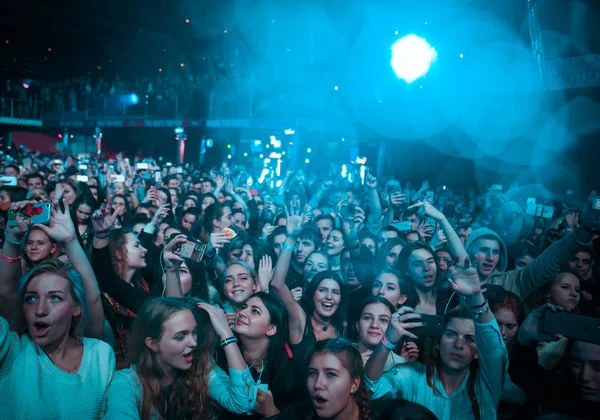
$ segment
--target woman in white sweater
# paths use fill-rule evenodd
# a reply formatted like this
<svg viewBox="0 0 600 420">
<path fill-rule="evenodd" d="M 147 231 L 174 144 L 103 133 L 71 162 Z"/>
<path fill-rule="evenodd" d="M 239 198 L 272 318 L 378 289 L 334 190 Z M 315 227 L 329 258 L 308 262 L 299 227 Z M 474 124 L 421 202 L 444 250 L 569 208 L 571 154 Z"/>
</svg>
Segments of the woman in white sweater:
<svg viewBox="0 0 600 420">
<path fill-rule="evenodd" d="M 93 338 L 81 338 L 85 334 L 93 336 L 101 336 L 103 320 L 96 281 L 88 261 L 77 240 L 66 202 L 64 211 L 60 210 L 55 201 L 50 223 L 41 227 L 48 235 L 63 246 L 69 259 L 78 272 L 68 264 L 55 260 L 46 261 L 36 266 L 20 279 L 14 291 L 14 275 L 21 270 L 13 270 L 13 266 L 18 264 L 22 250 L 18 241 L 28 229 L 22 217 L 17 215 L 17 225 L 8 228 L 6 241 L 2 249 L 0 269 L 1 294 L 4 299 L 13 291 L 15 331 L 10 330 L 8 320 L 0 316 L 0 418 L 55 419 L 71 418 L 84 419 L 97 419 L 102 415 L 105 394 L 115 369 L 114 353 L 108 344 Z M 15 209 L 17 213 L 25 204 L 17 203 Z M 92 323 L 87 324 L 88 317 Z"/>
<path fill-rule="evenodd" d="M 106 420 L 157 419 L 170 418 L 199 420 L 210 418 L 210 397 L 229 411 L 239 414 L 250 412 L 255 407 L 257 388 L 222 310 L 205 303 L 196 304 L 202 311 L 192 310 L 195 300 L 183 298 L 155 298 L 145 302 L 139 310 L 129 338 L 129 352 L 132 364 L 130 368 L 116 373 L 108 392 Z M 220 339 L 228 364 L 229 376 L 214 363 L 213 356 L 213 329 Z"/>
</svg>

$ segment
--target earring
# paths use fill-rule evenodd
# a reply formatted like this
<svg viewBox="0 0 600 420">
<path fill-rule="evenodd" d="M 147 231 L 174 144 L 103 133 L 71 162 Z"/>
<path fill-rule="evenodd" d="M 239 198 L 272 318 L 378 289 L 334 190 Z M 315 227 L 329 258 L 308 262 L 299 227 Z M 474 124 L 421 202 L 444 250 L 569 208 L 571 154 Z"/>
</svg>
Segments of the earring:
<svg viewBox="0 0 600 420">
<path fill-rule="evenodd" d="M 351 394 L 354 394 L 355 392 L 355 391 L 353 388 L 351 391 Z"/>
</svg>

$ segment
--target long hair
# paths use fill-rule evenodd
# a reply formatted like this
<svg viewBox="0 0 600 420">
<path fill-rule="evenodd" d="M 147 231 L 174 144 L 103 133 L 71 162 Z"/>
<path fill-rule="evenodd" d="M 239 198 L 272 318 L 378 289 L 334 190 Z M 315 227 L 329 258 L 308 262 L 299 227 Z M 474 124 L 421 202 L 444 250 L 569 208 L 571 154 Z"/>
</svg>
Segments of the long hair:
<svg viewBox="0 0 600 420">
<path fill-rule="evenodd" d="M 127 269 L 127 264 L 126 260 L 127 256 L 126 244 L 127 240 L 127 234 L 134 234 L 133 231 L 128 228 L 123 228 L 121 229 L 115 229 L 111 231 L 109 238 L 109 254 L 115 271 L 123 280 Z M 121 260 L 117 257 L 117 252 L 121 252 L 123 260 Z"/>
<path fill-rule="evenodd" d="M 574 270 L 568 267 L 564 267 L 557 273 L 552 282 L 538 289 L 525 298 L 524 302 L 525 309 L 527 314 L 542 305 L 549 302 L 549 295 L 559 275 L 567 273 L 576 277 L 579 281 L 579 285 L 583 284 L 583 280 L 579 274 Z M 576 313 L 580 313 L 583 299 L 581 298 L 576 308 L 571 312 Z"/>
<path fill-rule="evenodd" d="M 292 402 L 294 386 L 296 382 L 291 378 L 286 376 L 295 369 L 290 359 L 286 350 L 286 346 L 289 346 L 289 315 L 283 303 L 276 297 L 270 294 L 263 292 L 258 292 L 252 296 L 260 299 L 265 306 L 269 314 L 270 324 L 277 326 L 277 331 L 273 336 L 269 337 L 269 344 L 267 348 L 266 361 L 266 369 L 264 372 L 265 381 L 274 394 L 275 402 L 289 399 L 290 404 Z"/>
<path fill-rule="evenodd" d="M 352 332 L 354 337 L 356 337 L 356 341 L 360 341 L 360 335 L 356 324 L 360 321 L 363 312 L 366 306 L 373 304 L 382 304 L 390 310 L 390 317 L 396 310 L 393 305 L 386 299 L 380 296 L 370 296 L 362 301 L 360 308 L 356 315 L 357 315 L 356 322 L 353 322 L 350 329 Z"/>
<path fill-rule="evenodd" d="M 365 385 L 365 373 L 361 355 L 357 346 L 344 338 L 336 338 L 316 342 L 312 350 L 309 354 L 308 360 L 307 371 L 310 364 L 310 362 L 315 355 L 326 353 L 332 354 L 336 356 L 347 370 L 351 378 L 360 378 L 360 383 L 353 397 L 359 409 L 359 420 L 371 420 L 369 404 L 370 394 Z M 312 409 L 312 419 L 317 417 Z"/>
<path fill-rule="evenodd" d="M 83 336 L 87 325 L 88 309 L 85 288 L 82 278 L 76 270 L 69 264 L 56 259 L 44 261 L 33 268 L 23 276 L 20 279 L 17 286 L 16 303 L 16 312 L 14 322 L 14 328 L 17 333 L 21 335 L 25 333 L 27 329 L 23 310 L 24 298 L 29 283 L 34 279 L 43 274 L 53 274 L 65 278 L 69 284 L 69 292 L 74 302 L 81 310 L 81 314 L 77 317 L 73 317 L 69 334 L 75 338 L 79 338 Z"/>
<path fill-rule="evenodd" d="M 306 285 L 303 295 L 303 303 L 307 317 L 310 318 L 315 310 L 315 307 L 313 297 L 321 282 L 325 280 L 330 279 L 336 282 L 340 289 L 340 302 L 338 308 L 331 318 L 331 323 L 342 336 L 344 333 L 346 294 L 344 285 L 338 274 L 330 270 L 326 270 L 315 275 L 311 282 Z M 307 321 L 310 328 L 310 319 Z"/>
<path fill-rule="evenodd" d="M 167 413 L 170 418 L 175 418 L 199 420 L 208 418 L 210 414 L 208 379 L 214 363 L 212 358 L 213 338 L 213 332 L 207 313 L 193 309 L 193 301 L 179 298 L 155 298 L 145 302 L 139 310 L 128 341 L 130 362 L 136 365 L 135 369 L 142 386 L 142 396 L 141 419 L 146 420 L 151 419 L 152 410 L 156 410 L 159 418 L 165 418 Z M 150 350 L 145 343 L 146 338 L 150 338 L 155 341 L 159 341 L 162 337 L 164 324 L 174 315 L 180 312 L 188 310 L 192 312 L 196 320 L 197 341 L 198 345 L 194 350 L 192 367 L 188 370 L 180 372 L 173 380 L 170 393 L 166 396 L 160 384 L 160 379 L 164 377 L 165 368 L 156 353 Z"/>
<path fill-rule="evenodd" d="M 215 202 L 207 207 L 204 212 L 204 215 L 202 221 L 202 231 L 200 235 L 204 241 L 208 241 L 213 227 L 213 220 L 219 220 L 223 216 L 225 208 L 229 208 L 229 204 Z M 195 237 L 198 237 L 198 232 L 194 232 Z"/>
<path fill-rule="evenodd" d="M 416 294 L 416 288 L 413 283 L 408 274 L 409 268 L 409 260 L 412 253 L 421 249 L 425 250 L 431 254 L 435 261 L 434 255 L 435 255 L 431 247 L 423 242 L 418 241 L 409 243 L 403 248 L 397 260 L 396 267 L 407 280 L 408 287 L 413 289 L 415 296 Z M 437 291 L 441 289 L 441 272 L 436 262 L 436 277 L 433 288 L 434 297 L 437 293 Z"/>
<path fill-rule="evenodd" d="M 393 266 L 388 266 L 386 259 L 387 256 L 394 247 L 399 245 L 403 248 L 408 244 L 404 239 L 400 238 L 390 238 L 382 244 L 380 249 L 376 255 L 374 262 L 375 273 L 378 274 L 383 270 L 387 268 L 393 268 Z M 399 260 L 399 254 L 397 258 Z"/>
<path fill-rule="evenodd" d="M 435 394 L 440 395 L 438 390 L 434 383 L 434 376 L 441 367 L 443 362 L 439 352 L 439 339 L 437 340 L 431 340 L 428 350 L 424 356 L 424 362 L 426 366 L 426 381 L 428 386 L 432 389 Z M 471 399 L 473 413 L 476 420 L 480 420 L 480 409 L 475 385 L 479 364 L 477 359 L 473 359 L 469 365 L 470 374 L 467 383 L 467 390 L 470 401 Z M 472 315 L 468 309 L 462 309 L 450 310 L 444 317 L 443 324 L 444 328 L 447 326 L 450 320 L 455 318 L 472 320 Z"/>
<path fill-rule="evenodd" d="M 271 257 L 272 261 L 275 262 L 277 258 L 272 246 L 271 246 L 266 242 L 261 240 L 255 239 L 251 239 L 243 244 L 250 246 L 253 252 L 253 259 L 255 270 L 258 270 L 259 265 L 261 259 L 265 256 Z"/>
<path fill-rule="evenodd" d="M 71 217 L 76 227 L 79 225 L 76 215 L 77 210 L 80 205 L 86 205 L 90 207 L 92 215 L 98 207 L 98 203 L 90 193 L 86 193 L 88 194 L 79 195 L 71 207 L 70 205 L 71 211 Z M 92 217 L 88 221 L 88 225 L 91 225 Z"/>
<path fill-rule="evenodd" d="M 519 326 L 521 325 L 524 320 L 526 316 L 525 309 L 523 304 L 519 297 L 514 293 L 507 290 L 504 293 L 504 300 L 495 304 L 493 310 L 493 312 L 503 309 L 507 310 L 515 314 L 516 319 Z"/>
</svg>

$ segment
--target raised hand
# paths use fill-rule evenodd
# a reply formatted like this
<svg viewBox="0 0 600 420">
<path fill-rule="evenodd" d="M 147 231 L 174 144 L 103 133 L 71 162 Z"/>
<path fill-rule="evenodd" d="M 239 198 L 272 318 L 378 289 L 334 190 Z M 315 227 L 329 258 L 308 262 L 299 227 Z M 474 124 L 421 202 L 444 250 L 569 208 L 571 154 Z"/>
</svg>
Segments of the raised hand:
<svg viewBox="0 0 600 420">
<path fill-rule="evenodd" d="M 267 223 L 263 226 L 262 230 L 263 238 L 264 239 L 266 240 L 269 235 L 278 227 Z"/>
<path fill-rule="evenodd" d="M 293 237 L 297 237 L 302 229 L 303 220 L 303 216 L 299 214 L 299 210 L 297 209 L 291 208 L 289 212 L 287 208 L 286 209 L 287 224 L 286 227 L 287 235 Z"/>
<path fill-rule="evenodd" d="M 215 179 L 215 182 L 217 186 L 216 190 L 222 190 L 225 185 L 225 181 L 224 177 L 220 174 L 218 174 Z"/>
<path fill-rule="evenodd" d="M 125 209 L 121 207 L 117 208 L 111 215 L 111 209 L 105 206 L 104 205 L 102 209 L 96 210 L 92 216 L 92 226 L 95 233 L 103 233 L 112 230 L 118 217 L 122 215 Z"/>
<path fill-rule="evenodd" d="M 422 327 L 424 323 L 420 321 L 421 315 L 413 312 L 412 308 L 405 306 L 403 306 L 396 312 L 392 314 L 391 321 L 386 331 L 386 339 L 392 344 L 396 345 L 401 341 L 403 337 L 407 337 L 417 339 L 417 336 L 409 331 L 412 328 Z"/>
<path fill-rule="evenodd" d="M 422 201 L 417 203 L 410 206 L 407 210 L 417 209 L 424 214 L 438 221 L 445 219 L 444 214 L 437 209 L 430 203 L 427 201 Z"/>
<path fill-rule="evenodd" d="M 162 204 L 155 213 L 150 223 L 155 226 L 159 224 L 168 214 L 170 210 L 168 204 Z"/>
<path fill-rule="evenodd" d="M 417 228 L 417 232 L 421 238 L 429 238 L 433 235 L 434 226 L 433 226 L 429 224 L 425 224 L 425 222 L 421 222 Z"/>
<path fill-rule="evenodd" d="M 65 188 L 65 184 L 61 183 L 57 183 L 55 187 L 54 195 L 54 199 L 58 201 L 60 201 L 61 200 L 64 193 Z"/>
<path fill-rule="evenodd" d="M 13 242 L 19 242 L 28 231 L 28 225 L 24 218 L 21 214 L 21 211 L 25 206 L 37 204 L 37 202 L 29 200 L 30 201 L 24 201 L 16 202 L 11 204 L 9 212 L 14 212 L 17 224 L 13 226 L 7 223 L 6 233 Z"/>
<path fill-rule="evenodd" d="M 53 208 L 51 211 L 51 217 L 48 225 L 40 224 L 36 224 L 35 226 L 43 231 L 51 238 L 60 243 L 66 243 L 76 240 L 76 235 L 75 228 L 71 218 L 67 199 L 62 198 L 64 211 L 62 211 L 57 200 L 53 200 Z"/>
<path fill-rule="evenodd" d="M 222 339 L 233 337 L 233 334 L 227 318 L 223 310 L 204 302 L 201 302 L 196 305 L 208 314 L 213 328 L 216 334 Z"/>
<path fill-rule="evenodd" d="M 365 183 L 364 183 L 366 187 L 372 189 L 376 189 L 377 187 L 377 178 L 371 174 L 369 172 L 365 178 Z"/>
<path fill-rule="evenodd" d="M 390 204 L 394 207 L 401 207 L 405 202 L 406 204 L 407 200 L 406 195 L 398 191 L 393 193 L 392 193 L 390 197 Z"/>
<path fill-rule="evenodd" d="M 464 265 L 458 259 L 454 267 L 450 267 L 451 275 L 448 280 L 453 290 L 458 293 L 464 296 L 471 296 L 482 292 L 479 276 L 476 269 L 472 267 L 468 256 L 465 260 Z"/>
<path fill-rule="evenodd" d="M 175 254 L 175 250 L 177 246 L 182 244 L 187 241 L 187 237 L 182 234 L 175 236 L 171 241 L 170 240 L 164 248 L 163 255 L 163 259 L 166 265 L 170 264 L 178 268 L 184 260 L 179 255 Z"/>
<path fill-rule="evenodd" d="M 273 272 L 273 266 L 271 256 L 266 255 L 261 258 L 259 263 L 258 278 L 259 284 L 262 291 L 268 290 L 272 278 Z"/>
<path fill-rule="evenodd" d="M 227 235 L 219 232 L 220 233 L 211 233 L 209 239 L 208 248 L 216 249 L 223 248 L 226 243 L 229 243 L 229 239 Z"/>
<path fill-rule="evenodd" d="M 290 290 L 290 291 L 295 301 L 298 302 L 301 300 L 303 293 L 303 288 L 301 287 L 297 287 Z"/>
<path fill-rule="evenodd" d="M 564 310 L 560 307 L 555 306 L 551 304 L 544 304 L 531 312 L 525 319 L 519 328 L 518 339 L 523 345 L 533 345 L 539 342 L 551 342 L 561 338 L 562 336 L 543 332 L 543 328 L 544 314 L 548 311 L 560 311 Z"/>
</svg>

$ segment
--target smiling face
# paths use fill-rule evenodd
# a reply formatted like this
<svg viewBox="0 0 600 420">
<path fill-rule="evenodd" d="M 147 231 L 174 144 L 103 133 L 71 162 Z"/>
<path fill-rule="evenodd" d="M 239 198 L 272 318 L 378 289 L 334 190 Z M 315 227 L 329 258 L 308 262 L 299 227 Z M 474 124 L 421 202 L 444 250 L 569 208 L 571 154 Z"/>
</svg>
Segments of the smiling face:
<svg viewBox="0 0 600 420">
<path fill-rule="evenodd" d="M 45 260 L 51 258 L 56 251 L 56 244 L 52 242 L 47 234 L 39 229 L 32 229 L 27 238 L 24 249 L 27 256 L 30 261 L 35 264 Z"/>
<path fill-rule="evenodd" d="M 335 281 L 331 279 L 323 279 L 320 283 L 314 293 L 313 298 L 313 303 L 315 308 L 315 312 L 322 318 L 328 318 L 334 315 L 339 307 L 341 300 L 341 292 L 339 284 Z"/>
<path fill-rule="evenodd" d="M 408 263 L 408 270 L 407 275 L 416 287 L 426 289 L 433 287 L 436 279 L 437 269 L 433 255 L 426 249 L 417 249 L 411 253 Z"/>
<path fill-rule="evenodd" d="M 554 304 L 560 306 L 569 311 L 575 310 L 580 301 L 580 283 L 578 278 L 574 275 L 570 273 L 560 273 L 555 279 L 552 284 L 549 295 L 550 301 Z"/>
<path fill-rule="evenodd" d="M 477 349 L 475 342 L 475 331 L 473 321 L 469 319 L 455 318 L 450 319 L 440 340 L 439 345 L 440 356 L 445 366 L 450 369 L 459 372 L 469 368 L 471 361 L 478 358 Z"/>
<path fill-rule="evenodd" d="M 227 299 L 234 303 L 241 304 L 247 301 L 256 290 L 257 286 L 255 279 L 253 279 L 246 268 L 239 264 L 232 264 L 225 270 L 225 283 L 224 288 Z"/>
<path fill-rule="evenodd" d="M 380 273 L 377 277 L 372 286 L 372 295 L 375 296 L 379 295 L 388 301 L 396 308 L 397 308 L 406 302 L 407 296 L 402 293 L 397 276 L 391 273 Z"/>
<path fill-rule="evenodd" d="M 340 255 L 344 246 L 344 241 L 342 232 L 336 229 L 333 229 L 327 238 L 325 249 L 328 255 L 333 256 Z"/>
<path fill-rule="evenodd" d="M 162 363 L 167 369 L 167 375 L 173 377 L 179 371 L 187 370 L 191 368 L 193 360 L 193 351 L 197 345 L 196 326 L 196 322 L 194 316 L 190 310 L 183 310 L 173 314 L 163 323 L 161 336 L 159 340 L 155 341 L 150 338 L 146 338 L 146 344 L 151 351 L 155 352 Z"/>
<path fill-rule="evenodd" d="M 365 348 L 374 349 L 381 340 L 390 322 L 392 314 L 387 306 L 382 303 L 372 303 L 365 306 L 361 314 L 361 316 L 356 326 L 359 336 L 359 341 Z"/>
<path fill-rule="evenodd" d="M 270 314 L 261 299 L 257 297 L 251 297 L 242 305 L 242 309 L 238 314 L 235 330 L 236 334 L 246 337 L 258 339 L 264 337 L 270 337 L 276 334 L 277 330 L 277 326 L 271 324 Z"/>
<path fill-rule="evenodd" d="M 344 418 L 343 412 L 356 404 L 353 398 L 353 391 L 357 390 L 360 384 L 360 378 L 353 378 L 343 364 L 338 355 L 326 352 L 314 354 L 309 364 L 307 383 L 308 391 L 316 413 L 319 418 L 324 419 Z"/>
<path fill-rule="evenodd" d="M 46 347 L 58 343 L 68 335 L 74 318 L 82 314 L 81 308 L 76 305 L 70 290 L 69 280 L 59 275 L 52 273 L 42 273 L 31 280 L 26 288 L 23 304 L 24 316 L 27 329 L 33 340 L 41 347 Z"/>
<path fill-rule="evenodd" d="M 320 253 L 311 253 L 307 258 L 303 268 L 305 282 L 309 283 L 313 279 L 316 274 L 324 271 L 328 269 L 328 261 L 326 257 Z"/>
</svg>

